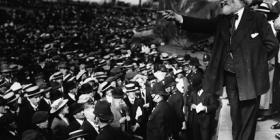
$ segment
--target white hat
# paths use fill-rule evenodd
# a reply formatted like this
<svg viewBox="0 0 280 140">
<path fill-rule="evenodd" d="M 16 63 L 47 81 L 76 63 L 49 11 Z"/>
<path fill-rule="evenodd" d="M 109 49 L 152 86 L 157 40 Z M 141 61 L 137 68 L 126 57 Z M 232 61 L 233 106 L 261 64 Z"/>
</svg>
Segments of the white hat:
<svg viewBox="0 0 280 140">
<path fill-rule="evenodd" d="M 65 106 L 68 101 L 68 99 L 67 99 L 60 98 L 56 100 L 51 104 L 51 108 L 50 113 L 54 113 L 58 111 L 60 109 Z"/>
</svg>

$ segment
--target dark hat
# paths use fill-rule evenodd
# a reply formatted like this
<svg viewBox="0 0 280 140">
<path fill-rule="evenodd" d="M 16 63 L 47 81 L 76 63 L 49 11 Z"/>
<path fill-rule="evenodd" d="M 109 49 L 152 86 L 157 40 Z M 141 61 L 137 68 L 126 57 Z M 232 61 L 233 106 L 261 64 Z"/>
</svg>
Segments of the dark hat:
<svg viewBox="0 0 280 140">
<path fill-rule="evenodd" d="M 0 81 L 0 88 L 5 86 L 9 83 L 3 78 L 1 78 Z"/>
<path fill-rule="evenodd" d="M 155 83 L 152 89 L 153 93 L 152 91 L 152 94 L 156 94 L 163 95 L 164 96 L 169 95 L 166 91 L 165 93 L 165 88 L 163 83 L 159 82 L 160 83 Z"/>
<path fill-rule="evenodd" d="M 124 97 L 124 94 L 121 88 L 114 88 L 112 91 L 112 97 L 116 99 L 119 99 Z"/>
<path fill-rule="evenodd" d="M 84 108 L 83 104 L 74 102 L 74 103 L 70 105 L 69 110 L 71 115 L 74 115 L 82 111 Z"/>
<path fill-rule="evenodd" d="M 94 113 L 94 114 L 102 120 L 107 121 L 113 121 L 114 117 L 112 112 L 111 110 L 110 103 L 106 102 L 108 101 L 103 100 L 103 102 L 101 99 L 99 102 L 98 100 L 95 106 Z"/>
<path fill-rule="evenodd" d="M 78 93 L 81 94 L 87 94 L 93 92 L 93 87 L 88 83 L 84 84 L 83 84 L 79 90 Z"/>
<path fill-rule="evenodd" d="M 46 121 L 47 119 L 48 121 L 49 113 L 45 111 L 38 111 L 34 113 L 32 117 L 32 123 L 34 124 L 38 124 Z"/>
<path fill-rule="evenodd" d="M 111 75 L 115 75 L 121 73 L 122 71 L 122 67 L 118 66 L 113 68 L 112 68 L 110 72 Z"/>
<path fill-rule="evenodd" d="M 162 82 L 165 88 L 167 88 L 171 86 L 174 86 L 176 83 L 175 79 L 170 76 L 166 77 L 165 77 Z"/>
<path fill-rule="evenodd" d="M 76 130 L 69 133 L 69 138 L 66 140 L 75 140 L 76 138 L 83 137 L 87 135 L 88 134 L 81 129 L 77 130 Z"/>
</svg>

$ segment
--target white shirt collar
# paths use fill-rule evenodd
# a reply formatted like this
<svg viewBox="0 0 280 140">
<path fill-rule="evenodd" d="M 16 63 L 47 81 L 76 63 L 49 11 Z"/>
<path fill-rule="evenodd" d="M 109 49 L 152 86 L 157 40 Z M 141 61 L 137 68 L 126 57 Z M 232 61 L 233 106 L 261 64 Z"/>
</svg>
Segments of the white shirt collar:
<svg viewBox="0 0 280 140">
<path fill-rule="evenodd" d="M 81 126 L 83 124 L 83 120 L 77 119 L 76 120 Z"/>
<path fill-rule="evenodd" d="M 95 124 L 91 121 L 87 119 L 88 122 L 93 126 L 97 133 L 99 133 L 98 127 L 99 126 Z"/>
<path fill-rule="evenodd" d="M 237 14 L 238 16 L 238 18 L 235 23 L 235 29 L 237 29 L 243 15 L 245 7 L 244 9 L 244 7 L 240 9 L 234 14 Z"/>
<path fill-rule="evenodd" d="M 38 105 L 36 106 L 31 102 L 29 98 L 27 98 L 27 99 L 34 110 L 36 111 L 38 107 Z"/>
</svg>

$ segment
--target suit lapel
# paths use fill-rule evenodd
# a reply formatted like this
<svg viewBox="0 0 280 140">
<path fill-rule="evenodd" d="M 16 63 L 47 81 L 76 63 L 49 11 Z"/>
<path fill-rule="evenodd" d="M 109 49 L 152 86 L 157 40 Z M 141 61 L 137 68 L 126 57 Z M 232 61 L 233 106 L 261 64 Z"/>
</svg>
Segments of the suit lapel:
<svg viewBox="0 0 280 140">
<path fill-rule="evenodd" d="M 236 42 L 232 44 L 234 45 L 233 48 L 234 48 L 238 47 L 242 40 L 243 39 L 244 39 L 247 34 L 250 29 L 250 28 L 247 27 L 252 27 L 253 23 L 252 24 L 253 19 L 249 8 L 245 7 L 243 14 L 240 21 L 239 25 L 237 29 L 234 33 L 232 37 L 232 42 Z"/>
</svg>

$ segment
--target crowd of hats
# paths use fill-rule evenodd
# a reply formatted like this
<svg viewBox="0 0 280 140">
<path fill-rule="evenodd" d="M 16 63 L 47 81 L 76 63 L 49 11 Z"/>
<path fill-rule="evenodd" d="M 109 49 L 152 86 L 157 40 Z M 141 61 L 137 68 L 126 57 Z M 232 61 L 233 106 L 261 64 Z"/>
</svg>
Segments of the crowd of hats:
<svg viewBox="0 0 280 140">
<path fill-rule="evenodd" d="M 14 104 L 21 104 L 22 99 L 26 98 L 41 97 L 46 93 L 50 93 L 51 107 L 50 112 L 36 112 L 32 118 L 33 123 L 39 123 L 44 121 L 49 117 L 48 113 L 54 114 L 66 105 L 71 103 L 70 107 L 70 114 L 74 114 L 82 110 L 84 103 L 91 101 L 99 100 L 107 91 L 112 89 L 112 98 L 124 98 L 128 93 L 139 92 L 140 86 L 147 81 L 164 81 L 164 87 L 154 87 L 154 93 L 166 96 L 167 94 L 163 89 L 170 85 L 174 85 L 176 76 L 180 74 L 185 74 L 189 67 L 200 67 L 201 65 L 198 59 L 187 54 L 183 56 L 171 55 L 167 53 L 160 53 L 157 48 L 165 43 L 163 42 L 146 42 L 132 41 L 132 33 L 131 29 L 149 25 L 154 23 L 156 19 L 154 12 L 149 10 L 126 8 L 118 8 L 105 6 L 77 5 L 58 5 L 54 4 L 45 6 L 31 8 L 28 12 L 23 10 L 7 10 L 9 17 L 4 23 L 0 25 L 0 31 L 3 35 L 0 44 L 0 68 L 1 72 L 0 81 L 0 106 L 9 106 L 7 108 L 20 107 Z M 105 102 L 98 102 L 99 106 L 94 110 L 96 115 L 105 120 L 110 120 L 112 116 L 103 116 L 110 107 Z M 70 98 L 66 99 L 63 94 L 67 94 L 74 91 L 76 100 L 72 104 Z M 69 134 L 70 137 L 83 136 L 83 131 L 78 130 Z M 210 61 L 210 56 L 205 54 L 204 61 Z"/>
</svg>

